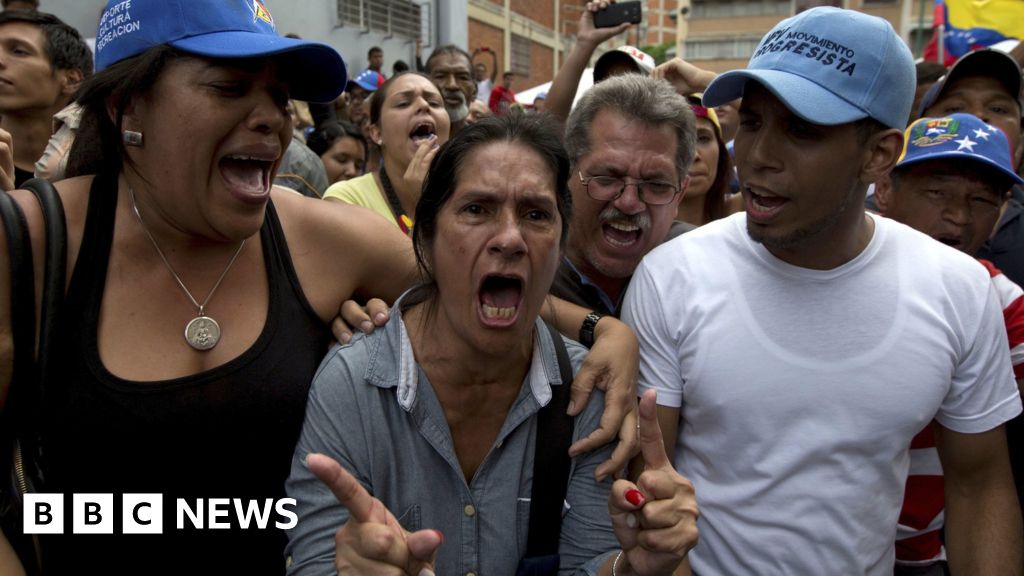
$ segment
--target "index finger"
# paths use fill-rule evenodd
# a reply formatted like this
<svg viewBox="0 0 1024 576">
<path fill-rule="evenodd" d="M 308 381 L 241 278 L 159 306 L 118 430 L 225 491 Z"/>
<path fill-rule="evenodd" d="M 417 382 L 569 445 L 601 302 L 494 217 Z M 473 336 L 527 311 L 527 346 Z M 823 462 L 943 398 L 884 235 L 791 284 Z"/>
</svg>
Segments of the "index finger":
<svg viewBox="0 0 1024 576">
<path fill-rule="evenodd" d="M 309 454 L 306 458 L 307 465 L 311 472 L 332 491 L 339 503 L 348 509 L 352 518 L 359 522 L 369 522 L 373 520 L 372 513 L 374 499 L 352 475 L 333 459 L 323 454 Z"/>
<path fill-rule="evenodd" d="M 638 407 L 639 425 L 639 441 L 641 452 L 647 469 L 656 468 L 673 467 L 666 453 L 661 429 L 657 417 L 656 390 L 647 390 L 642 396 Z"/>
</svg>

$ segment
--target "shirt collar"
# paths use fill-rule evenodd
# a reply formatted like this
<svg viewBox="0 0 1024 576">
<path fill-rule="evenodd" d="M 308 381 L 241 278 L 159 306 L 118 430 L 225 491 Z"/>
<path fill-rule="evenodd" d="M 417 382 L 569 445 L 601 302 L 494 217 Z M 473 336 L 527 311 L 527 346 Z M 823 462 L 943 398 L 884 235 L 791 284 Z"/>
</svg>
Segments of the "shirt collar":
<svg viewBox="0 0 1024 576">
<path fill-rule="evenodd" d="M 381 388 L 397 388 L 396 399 L 404 411 L 411 412 L 416 404 L 419 382 L 417 365 L 408 333 L 401 315 L 399 298 L 392 307 L 389 322 L 377 331 L 381 333 L 376 339 L 371 350 L 364 377 L 368 383 Z M 539 406 L 545 406 L 552 398 L 551 386 L 562 384 L 557 357 L 550 333 L 538 317 L 534 326 L 534 340 L 530 367 L 526 382 Z"/>
<path fill-rule="evenodd" d="M 599 286 L 591 281 L 587 276 L 577 269 L 568 257 L 563 256 L 563 260 L 568 266 L 572 272 L 578 276 L 582 285 L 590 287 L 594 289 L 604 305 L 606 309 L 613 312 L 618 310 L 618 306 L 612 300 Z"/>
</svg>

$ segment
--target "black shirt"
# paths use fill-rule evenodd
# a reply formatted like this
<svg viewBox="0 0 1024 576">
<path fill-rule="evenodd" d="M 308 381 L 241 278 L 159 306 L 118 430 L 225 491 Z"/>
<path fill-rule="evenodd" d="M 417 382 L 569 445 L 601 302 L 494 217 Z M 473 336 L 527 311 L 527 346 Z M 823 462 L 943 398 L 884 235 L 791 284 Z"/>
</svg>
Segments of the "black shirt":
<svg viewBox="0 0 1024 576">
<path fill-rule="evenodd" d="M 33 172 L 21 169 L 15 166 L 15 187 L 19 188 L 27 181 L 35 177 Z"/>
<path fill-rule="evenodd" d="M 990 261 L 1005 274 L 1007 278 L 1019 285 L 1024 286 L 1024 206 L 1017 198 L 1012 198 L 998 226 L 995 236 L 987 241 L 975 256 Z"/>
</svg>

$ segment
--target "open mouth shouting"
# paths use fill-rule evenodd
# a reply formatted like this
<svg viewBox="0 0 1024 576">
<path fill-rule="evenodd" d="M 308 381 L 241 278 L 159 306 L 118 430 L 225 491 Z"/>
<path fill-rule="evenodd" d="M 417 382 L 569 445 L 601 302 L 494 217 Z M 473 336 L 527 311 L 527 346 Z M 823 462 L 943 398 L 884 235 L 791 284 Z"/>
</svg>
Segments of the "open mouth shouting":
<svg viewBox="0 0 1024 576">
<path fill-rule="evenodd" d="M 935 240 L 961 251 L 963 250 L 966 243 L 962 237 L 953 235 L 940 235 L 934 237 Z"/>
<path fill-rule="evenodd" d="M 481 319 L 485 325 L 492 327 L 502 327 L 509 326 L 515 323 L 518 317 L 523 297 L 523 281 L 520 277 L 492 274 L 484 278 L 478 290 L 478 300 Z"/>
<path fill-rule="evenodd" d="M 608 206 L 600 215 L 602 237 L 607 244 L 613 248 L 627 250 L 640 245 L 644 234 L 651 226 L 651 221 L 649 213 L 645 211 L 634 215 L 625 214 L 613 206 Z"/>
<path fill-rule="evenodd" d="M 424 140 L 436 138 L 436 125 L 431 121 L 424 120 L 416 123 L 410 132 L 409 136 L 416 147 Z"/>
<path fill-rule="evenodd" d="M 774 194 L 767 190 L 760 188 L 755 192 L 752 186 L 744 186 L 745 196 L 746 211 L 749 218 L 759 222 L 764 222 L 770 220 L 779 214 L 785 207 L 788 203 L 789 199 Z"/>
<path fill-rule="evenodd" d="M 262 203 L 267 199 L 271 188 L 271 175 L 274 163 L 280 154 L 268 153 L 254 154 L 229 154 L 222 157 L 218 164 L 221 175 L 232 195 L 245 202 L 254 203 Z"/>
</svg>

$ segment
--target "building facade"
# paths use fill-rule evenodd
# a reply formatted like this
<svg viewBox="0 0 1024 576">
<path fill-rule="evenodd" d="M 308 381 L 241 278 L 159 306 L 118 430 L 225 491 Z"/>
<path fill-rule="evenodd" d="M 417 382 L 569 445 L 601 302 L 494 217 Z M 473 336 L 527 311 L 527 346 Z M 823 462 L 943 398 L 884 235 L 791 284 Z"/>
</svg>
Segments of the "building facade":
<svg viewBox="0 0 1024 576">
<path fill-rule="evenodd" d="M 676 53 L 702 67 L 718 72 L 745 66 L 761 37 L 777 23 L 801 10 L 818 5 L 833 5 L 864 12 L 887 19 L 908 44 L 915 55 L 920 55 L 924 45 L 931 36 L 933 0 L 671 0 L 689 5 L 686 15 L 677 20 L 677 27 L 684 27 L 687 33 L 678 35 L 685 40 L 677 44 Z"/>
<path fill-rule="evenodd" d="M 374 46 L 382 47 L 385 57 L 383 71 L 390 76 L 392 64 L 401 59 L 412 66 L 415 60 L 416 40 L 420 39 L 425 57 L 435 45 L 451 43 L 463 46 L 467 44 L 467 6 L 465 0 L 260 0 L 272 14 L 277 30 L 282 34 L 294 33 L 304 38 L 329 44 L 343 55 L 352 78 L 367 65 L 367 51 Z M 76 28 L 87 38 L 95 37 L 98 21 L 106 0 L 41 0 L 40 9 L 55 14 Z"/>
<path fill-rule="evenodd" d="M 435 46 L 452 43 L 466 48 L 478 62 L 497 67 L 498 80 L 505 70 L 517 73 L 513 88 L 520 91 L 552 80 L 574 41 L 585 0 L 261 0 L 272 13 L 278 30 L 332 45 L 344 56 L 352 77 L 365 67 L 368 49 L 379 45 L 385 53 L 384 72 L 389 75 L 394 62 L 400 59 L 411 65 L 415 62 L 416 42 L 419 38 L 424 59 Z M 677 54 L 705 68 L 720 71 L 744 66 L 762 36 L 781 20 L 808 6 L 824 4 L 839 5 L 884 17 L 889 20 L 917 54 L 931 33 L 932 0 L 642 0 L 644 22 L 598 48 L 595 59 L 604 51 L 625 44 Z M 41 9 L 54 13 L 81 31 L 86 38 L 95 36 L 96 25 L 106 0 L 42 0 Z"/>
</svg>

